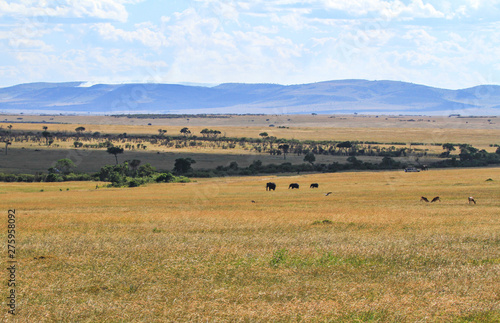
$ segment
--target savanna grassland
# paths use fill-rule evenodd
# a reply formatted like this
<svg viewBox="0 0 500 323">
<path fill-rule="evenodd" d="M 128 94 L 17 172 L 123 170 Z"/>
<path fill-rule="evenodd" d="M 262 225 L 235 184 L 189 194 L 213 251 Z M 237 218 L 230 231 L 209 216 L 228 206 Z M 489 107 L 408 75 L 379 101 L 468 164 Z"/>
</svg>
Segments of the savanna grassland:
<svg viewBox="0 0 500 323">
<path fill-rule="evenodd" d="M 95 182 L 36 183 L 0 183 L 0 206 L 5 224 L 8 209 L 16 209 L 17 316 L 7 315 L 6 298 L 2 297 L 2 321 L 33 322 L 186 322 L 194 321 L 303 322 L 498 322 L 500 318 L 500 168 L 438 169 L 413 174 L 400 171 L 343 173 L 287 176 L 237 177 L 199 180 L 183 184 L 151 184 L 135 188 L 95 188 Z M 442 201 L 434 203 L 419 202 L 421 196 L 440 196 Z M 268 180 L 277 183 L 277 191 L 265 191 L 265 184 Z M 286 189 L 292 181 L 301 184 L 299 191 Z M 467 196 L 474 196 L 477 205 L 467 203 Z M 319 189 L 309 189 L 309 183 L 319 183 Z M 6 229 L 0 235 L 6 246 Z"/>
<path fill-rule="evenodd" d="M 104 116 L 71 116 L 1 115 L 0 132 L 6 132 L 9 126 L 17 133 L 31 133 L 39 137 L 39 141 L 12 140 L 6 156 L 3 143 L 0 148 L 0 172 L 33 174 L 47 171 L 58 159 L 71 158 L 77 165 L 77 172 L 96 172 L 105 165 L 114 163 L 114 157 L 107 153 L 105 148 L 74 148 L 74 142 L 78 140 L 84 145 L 95 145 L 110 140 L 116 146 L 134 145 L 141 142 L 148 148 L 132 149 L 126 148 L 118 162 L 136 159 L 150 164 L 158 170 L 170 171 L 174 166 L 175 159 L 188 157 L 196 161 L 193 169 L 212 169 L 218 166 L 228 166 L 232 161 L 245 168 L 257 159 L 266 164 L 279 164 L 284 162 L 284 156 L 272 155 L 266 151 L 258 152 L 259 144 L 236 144 L 229 149 L 227 144 L 197 144 L 192 140 L 191 145 L 172 139 L 171 146 L 165 145 L 164 140 L 149 140 L 164 130 L 164 136 L 179 136 L 182 128 L 189 128 L 192 136 L 201 137 L 200 133 L 204 128 L 217 129 L 224 137 L 261 139 L 260 134 L 265 132 L 271 137 L 288 140 L 343 141 L 378 142 L 377 144 L 363 144 L 364 149 L 388 149 L 392 148 L 414 150 L 405 157 L 396 157 L 396 160 L 408 164 L 429 164 L 442 160 L 436 157 L 443 152 L 442 143 L 469 144 L 480 150 L 494 153 L 500 143 L 500 123 L 496 117 L 474 117 L 374 116 L 284 115 L 240 115 L 201 117 L 188 116 L 181 118 L 135 118 Z M 40 134 L 43 127 L 47 127 L 49 133 L 74 132 L 77 127 L 82 127 L 86 130 L 72 139 L 54 137 L 54 143 L 49 146 Z M 348 156 L 316 154 L 316 164 L 346 163 Z M 304 155 L 288 154 L 286 162 L 297 164 L 304 163 Z M 383 158 L 379 156 L 358 156 L 361 161 L 379 163 Z M 150 139 L 133 140 L 132 136 L 147 136 Z M 449 155 L 458 157 L 459 149 Z M 108 139 L 104 135 L 112 135 L 115 139 Z"/>
</svg>

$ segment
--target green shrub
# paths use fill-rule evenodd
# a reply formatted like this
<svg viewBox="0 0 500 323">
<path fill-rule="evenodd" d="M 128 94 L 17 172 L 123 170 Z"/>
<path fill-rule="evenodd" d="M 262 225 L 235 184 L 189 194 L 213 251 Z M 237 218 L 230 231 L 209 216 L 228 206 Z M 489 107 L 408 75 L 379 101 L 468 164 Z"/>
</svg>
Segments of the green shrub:
<svg viewBox="0 0 500 323">
<path fill-rule="evenodd" d="M 165 172 L 167 173 L 162 173 L 158 176 L 156 178 L 156 182 L 163 182 L 167 183 L 172 182 L 175 180 L 175 176 L 170 173 L 171 172 Z"/>
<path fill-rule="evenodd" d="M 46 182 L 61 182 L 63 181 L 63 177 L 57 174 L 51 173 L 53 174 L 48 174 L 46 178 L 45 179 Z"/>
</svg>

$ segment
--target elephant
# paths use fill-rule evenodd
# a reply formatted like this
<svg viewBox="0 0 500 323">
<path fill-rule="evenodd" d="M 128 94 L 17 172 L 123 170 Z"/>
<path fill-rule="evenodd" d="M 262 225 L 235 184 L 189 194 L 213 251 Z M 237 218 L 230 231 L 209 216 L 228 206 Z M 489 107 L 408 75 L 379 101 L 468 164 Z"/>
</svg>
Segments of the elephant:
<svg viewBox="0 0 500 323">
<path fill-rule="evenodd" d="M 291 183 L 289 186 L 289 190 L 290 188 L 293 189 L 299 189 L 299 184 L 295 183 Z"/>
<path fill-rule="evenodd" d="M 268 182 L 266 185 L 266 191 L 275 190 L 276 188 L 276 184 L 272 182 Z"/>
</svg>

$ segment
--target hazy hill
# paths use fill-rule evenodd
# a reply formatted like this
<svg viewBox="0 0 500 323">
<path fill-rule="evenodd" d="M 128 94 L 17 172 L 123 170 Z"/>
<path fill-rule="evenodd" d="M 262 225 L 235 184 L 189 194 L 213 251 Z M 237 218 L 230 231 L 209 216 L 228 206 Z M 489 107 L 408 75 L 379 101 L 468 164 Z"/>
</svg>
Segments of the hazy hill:
<svg viewBox="0 0 500 323">
<path fill-rule="evenodd" d="M 85 82 L 47 83 L 32 83 L 0 88 L 0 112 L 51 113 L 79 113 L 106 114 L 131 113 L 255 113 L 274 114 L 315 113 L 348 113 L 444 115 L 449 114 L 480 115 L 500 115 L 500 86 L 492 85 L 485 85 L 459 90 L 448 90 L 410 83 L 391 81 L 339 80 L 307 84 L 290 85 L 266 84 L 249 84 L 229 83 L 211 87 L 168 84 L 100 84 L 87 87 Z"/>
</svg>

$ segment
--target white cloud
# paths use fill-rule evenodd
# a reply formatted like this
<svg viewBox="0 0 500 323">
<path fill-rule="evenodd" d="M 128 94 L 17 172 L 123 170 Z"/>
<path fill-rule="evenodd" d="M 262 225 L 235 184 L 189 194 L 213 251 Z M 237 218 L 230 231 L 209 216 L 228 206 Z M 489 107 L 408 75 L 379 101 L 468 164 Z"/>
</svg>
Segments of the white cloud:
<svg viewBox="0 0 500 323">
<path fill-rule="evenodd" d="M 415 28 L 406 32 L 402 37 L 402 38 L 410 41 L 414 43 L 418 48 L 422 48 L 424 46 L 430 46 L 436 42 L 437 38 L 433 36 L 432 36 L 423 28 Z"/>
<path fill-rule="evenodd" d="M 132 31 L 126 31 L 115 27 L 109 23 L 100 23 L 93 26 L 104 39 L 116 41 L 123 40 L 127 42 L 139 42 L 151 48 L 158 49 L 167 45 L 168 41 L 161 31 L 156 27 L 150 23 L 136 24 L 135 26 L 136 30 Z"/>
<path fill-rule="evenodd" d="M 28 0 L 10 1 L 0 0 L 0 57 L 4 63 L 0 68 L 1 75 L 20 75 L 9 80 L 31 77 L 35 80 L 80 80 L 117 82 L 138 79 L 143 75 L 153 75 L 146 69 L 154 69 L 155 81 L 216 83 L 223 82 L 271 82 L 287 84 L 344 78 L 392 79 L 455 87 L 470 85 L 479 80 L 478 75 L 494 74 L 485 78 L 498 82 L 500 47 L 500 26 L 496 21 L 499 0 L 460 0 L 454 1 L 422 0 L 198 0 L 187 2 L 177 2 L 171 11 L 153 12 L 142 11 L 135 16 L 135 10 L 146 10 L 147 2 L 135 7 L 127 5 L 138 1 L 114 0 L 48 0 L 42 1 Z M 135 24 L 126 21 L 140 21 L 138 17 L 152 17 Z M 51 17 L 76 18 L 81 19 L 51 19 Z"/>
<path fill-rule="evenodd" d="M 106 19 L 124 22 L 128 19 L 128 14 L 123 4 L 131 1 L 119 0 L 47 0 L 43 1 L 31 0 L 24 0 L 19 3 L 15 3 L 4 0 L 0 0 L 0 16 L 10 15 L 11 16 L 34 18 L 35 17 L 51 17 L 74 18 L 91 18 Z"/>
<path fill-rule="evenodd" d="M 375 14 L 382 18 L 391 19 L 402 17 L 421 18 L 428 18 L 443 17 L 444 14 L 435 9 L 429 2 L 424 4 L 422 0 L 411 0 L 410 4 L 406 5 L 402 2 L 398 0 L 391 1 L 377 0 L 353 0 L 349 1 L 339 0 L 318 0 L 328 8 L 343 11 L 358 16 L 362 16 L 370 14 Z"/>
<path fill-rule="evenodd" d="M 41 40 L 25 39 L 15 39 L 11 38 L 9 41 L 9 46 L 19 51 L 28 50 L 38 51 L 45 52 L 53 51 L 53 47 L 48 45 L 42 41 Z"/>
<path fill-rule="evenodd" d="M 66 80 L 89 81 L 99 83 L 108 83 L 131 82 L 133 79 L 141 82 L 147 82 L 158 79 L 155 71 L 163 69 L 168 66 L 164 61 L 148 59 L 147 57 L 140 57 L 136 53 L 119 50 L 106 50 L 102 48 L 94 48 L 89 50 L 69 50 L 59 54 L 58 53 L 46 54 L 38 52 L 28 51 L 20 51 L 16 53 L 16 57 L 20 64 L 15 69 L 16 74 L 21 75 L 19 83 L 25 82 L 44 81 L 57 81 Z"/>
<path fill-rule="evenodd" d="M 189 80 L 194 82 L 201 81 L 212 83 L 242 80 L 243 79 L 256 82 L 265 80 L 272 81 L 277 81 L 280 74 L 282 78 L 296 67 L 294 60 L 298 59 L 303 53 L 302 45 L 295 43 L 290 39 L 279 35 L 280 30 L 275 26 L 257 26 L 247 25 L 234 29 L 225 27 L 221 17 L 203 16 L 193 7 L 182 12 L 172 15 L 170 19 L 164 19 L 165 23 L 164 29 L 169 41 L 169 47 L 174 51 L 172 64 L 167 76 L 168 80 L 177 82 Z"/>
</svg>

